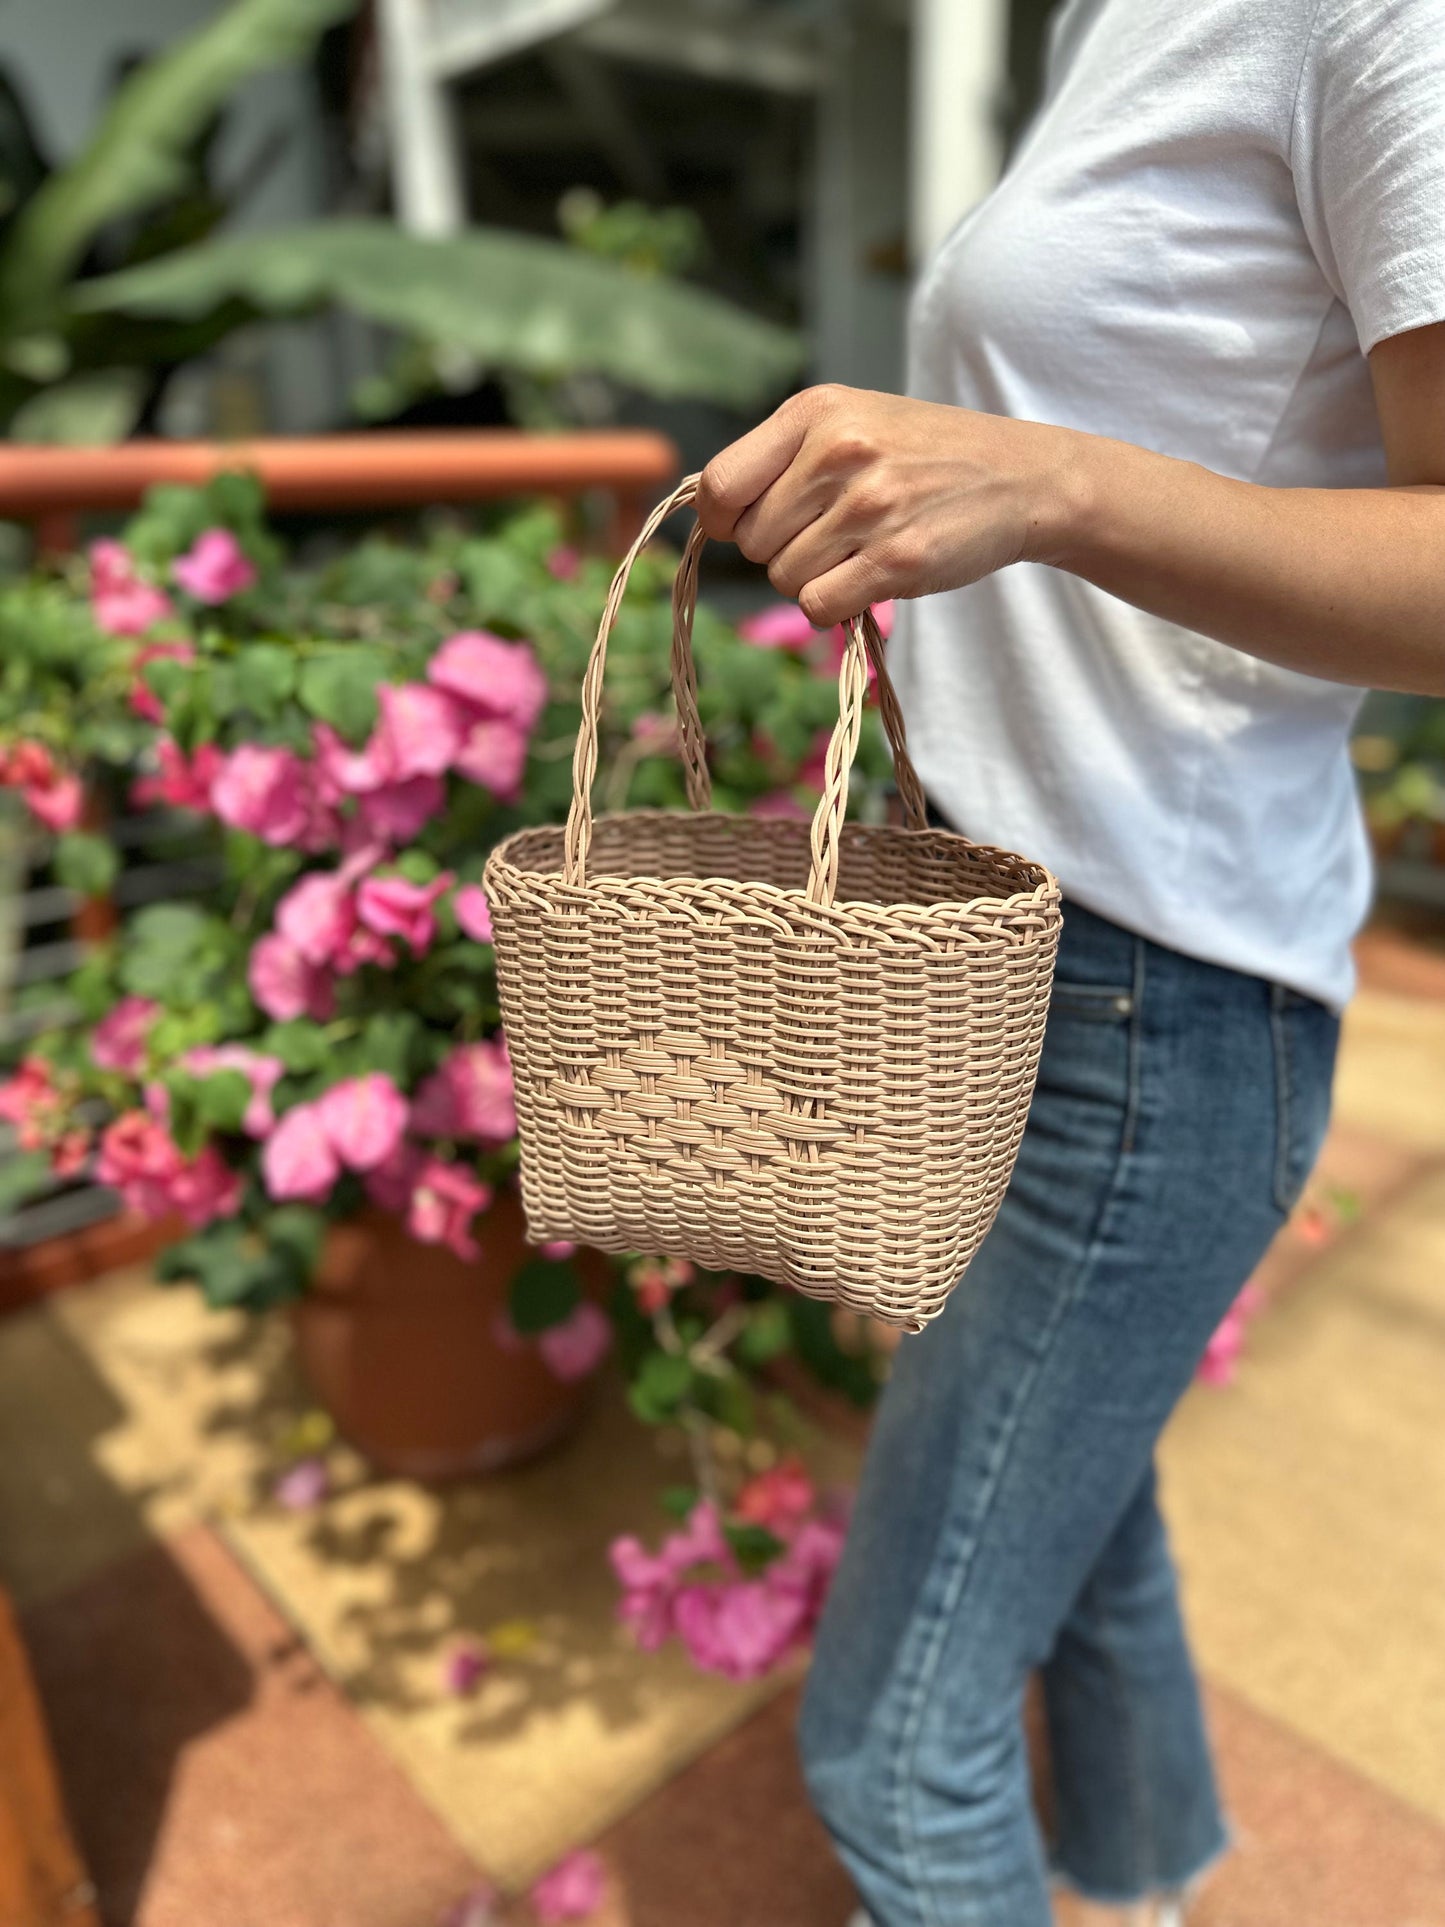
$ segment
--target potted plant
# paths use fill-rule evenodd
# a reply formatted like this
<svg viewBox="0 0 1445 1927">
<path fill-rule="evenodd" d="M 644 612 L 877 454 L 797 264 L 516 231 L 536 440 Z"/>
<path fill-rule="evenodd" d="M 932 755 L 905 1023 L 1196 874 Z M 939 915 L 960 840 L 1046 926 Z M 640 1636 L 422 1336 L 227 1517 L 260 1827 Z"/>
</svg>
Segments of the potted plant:
<svg viewBox="0 0 1445 1927">
<path fill-rule="evenodd" d="M 140 1214 L 176 1225 L 161 1274 L 197 1281 L 213 1304 L 292 1307 L 303 1364 L 342 1428 L 380 1464 L 429 1476 L 487 1466 L 536 1448 L 565 1427 L 589 1371 L 617 1341 L 640 1415 L 705 1431 L 748 1419 L 748 1374 L 791 1345 L 865 1391 L 870 1367 L 836 1348 L 823 1315 L 755 1280 L 707 1279 L 526 1245 L 514 1186 L 516 1125 L 480 876 L 488 849 L 502 833 L 566 812 L 581 679 L 611 568 L 570 548 L 555 512 L 529 508 L 481 533 L 449 525 L 414 543 L 367 539 L 312 567 L 288 567 L 250 479 L 228 474 L 202 490 L 157 489 L 119 539 L 14 590 L 20 615 L 94 651 L 96 675 L 49 683 L 44 701 L 0 706 L 0 755 L 19 770 L 46 749 L 45 784 L 70 796 L 125 778 L 138 805 L 188 814 L 210 853 L 215 884 L 202 898 L 153 901 L 131 911 L 68 983 L 79 1023 L 39 1040 L 0 1097 L 31 1153 L 61 1172 L 92 1171 Z M 807 813 L 836 703 L 837 636 L 816 635 L 787 607 L 735 628 L 700 610 L 696 634 L 717 796 L 722 806 Z M 644 557 L 613 642 L 604 800 L 683 805 L 667 690 L 672 558 Z M 879 731 L 868 730 L 855 789 L 861 808 L 881 813 L 889 767 Z M 70 827 L 68 866 L 94 890 L 107 881 L 105 839 Z M 701 1462 L 695 1491 L 718 1484 Z"/>
</svg>

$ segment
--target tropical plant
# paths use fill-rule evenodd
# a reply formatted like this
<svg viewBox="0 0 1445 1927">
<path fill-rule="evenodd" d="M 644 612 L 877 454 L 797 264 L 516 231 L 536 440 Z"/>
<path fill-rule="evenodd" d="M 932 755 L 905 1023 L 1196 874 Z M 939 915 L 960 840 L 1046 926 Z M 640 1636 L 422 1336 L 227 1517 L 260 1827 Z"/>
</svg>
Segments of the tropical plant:
<svg viewBox="0 0 1445 1927">
<path fill-rule="evenodd" d="M 587 371 L 660 395 L 757 405 L 789 383 L 802 357 L 795 336 L 653 270 L 677 256 L 680 217 L 652 216 L 652 234 L 671 233 L 670 251 L 548 241 L 483 228 L 449 241 L 407 235 L 385 220 L 326 223 L 212 237 L 228 208 L 204 175 L 204 148 L 218 112 L 238 84 L 254 72 L 307 58 L 323 31 L 352 13 L 358 0 L 232 0 L 209 23 L 136 69 L 117 89 L 89 143 L 71 164 L 47 174 L 13 114 L 0 190 L 0 425 L 29 440 L 108 439 L 127 433 L 154 390 L 154 374 L 209 348 L 242 324 L 338 304 L 399 333 L 433 370 L 461 355 L 472 368 L 510 370 L 539 381 Z M 118 271 L 96 273 L 95 244 L 130 224 Z M 640 236 L 648 220 L 632 215 L 621 224 Z"/>
</svg>

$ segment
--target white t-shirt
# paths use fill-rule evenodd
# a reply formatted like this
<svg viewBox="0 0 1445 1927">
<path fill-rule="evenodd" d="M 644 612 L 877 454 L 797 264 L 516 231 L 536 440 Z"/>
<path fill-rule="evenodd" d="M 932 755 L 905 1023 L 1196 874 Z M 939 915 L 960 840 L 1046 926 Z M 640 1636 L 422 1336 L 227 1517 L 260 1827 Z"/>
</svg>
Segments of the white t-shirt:
<svg viewBox="0 0 1445 1927">
<path fill-rule="evenodd" d="M 1355 487 L 1383 484 L 1384 458 L 1365 354 L 1381 338 L 1445 318 L 1445 0 L 1067 0 L 1055 25 L 1045 103 L 1000 187 L 949 237 L 917 290 L 911 327 L 910 392 L 923 398 L 1101 433 L 1261 484 Z M 1054 868 L 1067 897 L 1161 944 L 1343 1004 L 1353 985 L 1348 943 L 1369 904 L 1370 864 L 1346 747 L 1360 692 L 1266 663 L 1134 608 L 1064 571 L 1023 563 L 967 588 L 900 605 L 891 655 L 920 775 L 940 810 L 969 837 L 1013 848 Z"/>
</svg>

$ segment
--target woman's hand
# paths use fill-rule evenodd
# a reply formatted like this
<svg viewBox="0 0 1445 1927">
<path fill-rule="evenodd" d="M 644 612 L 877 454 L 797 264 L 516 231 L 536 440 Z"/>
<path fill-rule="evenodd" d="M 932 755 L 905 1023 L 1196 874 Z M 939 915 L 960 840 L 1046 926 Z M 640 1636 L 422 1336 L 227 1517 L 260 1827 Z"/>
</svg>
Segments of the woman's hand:
<svg viewBox="0 0 1445 1927">
<path fill-rule="evenodd" d="M 712 460 L 702 474 L 697 504 L 700 523 L 709 537 L 733 540 L 750 560 L 765 564 L 774 589 L 796 599 L 811 623 L 824 629 L 882 599 L 917 596 L 961 586 L 1020 559 L 1048 560 L 1056 546 L 1066 545 L 1072 511 L 1074 445 L 1088 439 L 1071 431 L 880 393 L 831 385 L 805 390 Z"/>
</svg>

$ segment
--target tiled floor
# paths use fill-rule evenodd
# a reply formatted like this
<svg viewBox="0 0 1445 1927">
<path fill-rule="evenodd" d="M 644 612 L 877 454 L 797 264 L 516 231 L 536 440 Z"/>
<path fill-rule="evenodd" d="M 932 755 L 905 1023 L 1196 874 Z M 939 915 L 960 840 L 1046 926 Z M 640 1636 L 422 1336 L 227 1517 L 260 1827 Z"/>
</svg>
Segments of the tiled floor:
<svg viewBox="0 0 1445 1927">
<path fill-rule="evenodd" d="M 656 1476 L 605 1412 L 573 1471 L 564 1458 L 513 1488 L 443 1505 L 395 1486 L 349 1484 L 325 1517 L 288 1522 L 265 1502 L 271 1440 L 296 1402 L 281 1354 L 257 1359 L 226 1328 L 125 1285 L 0 1322 L 0 1572 L 17 1596 L 76 1824 L 110 1927 L 428 1927 L 486 1869 L 517 1878 L 537 1857 L 599 1830 L 612 1888 L 598 1927 L 838 1927 L 849 1891 L 803 1798 L 791 1747 L 792 1693 L 756 1710 L 710 1690 L 693 1701 L 608 1642 L 606 1588 L 592 1583 L 607 1491 L 640 1508 Z M 1350 1019 L 1334 1177 L 1361 1197 L 1364 1219 L 1324 1250 L 1296 1237 L 1271 1258 L 1272 1309 L 1259 1321 L 1238 1387 L 1187 1401 L 1165 1454 L 1168 1488 L 1239 1843 L 1199 1904 L 1199 1927 L 1445 1927 L 1445 1312 L 1445 1004 L 1425 1000 L 1394 958 L 1392 988 L 1367 996 Z M 547 1640 L 479 1709 L 439 1697 L 435 1657 L 460 1616 L 492 1617 L 526 1607 Z M 543 1546 L 530 1576 L 492 1569 L 476 1550 L 512 1536 Z"/>
</svg>

